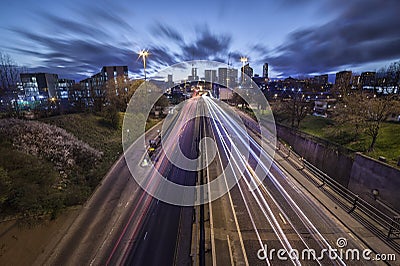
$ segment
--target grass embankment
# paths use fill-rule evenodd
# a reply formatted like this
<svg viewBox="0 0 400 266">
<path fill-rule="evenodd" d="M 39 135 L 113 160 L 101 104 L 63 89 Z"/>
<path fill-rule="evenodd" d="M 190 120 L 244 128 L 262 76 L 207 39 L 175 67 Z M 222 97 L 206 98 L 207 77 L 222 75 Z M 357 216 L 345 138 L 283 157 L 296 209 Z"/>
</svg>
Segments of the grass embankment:
<svg viewBox="0 0 400 266">
<path fill-rule="evenodd" d="M 85 113 L 83 114 L 72 114 L 52 117 L 41 120 L 43 122 L 57 126 L 64 129 L 79 139 L 87 143 L 92 147 L 104 153 L 103 154 L 102 159 L 95 171 L 96 180 L 99 181 L 106 173 L 113 163 L 120 155 L 122 151 L 121 140 L 121 127 L 114 128 L 107 120 L 100 116 Z M 92 185 L 97 186 L 97 183 Z"/>
<path fill-rule="evenodd" d="M 96 171 L 96 175 L 101 179 L 107 172 L 115 161 L 119 158 L 123 151 L 121 143 L 122 139 L 122 126 L 124 113 L 119 113 L 119 120 L 118 127 L 114 127 L 106 120 L 103 117 L 91 114 L 73 114 L 48 118 L 41 120 L 44 122 L 55 125 L 64 129 L 71 133 L 79 139 L 87 143 L 91 146 L 103 152 L 103 157 L 101 162 Z M 158 123 L 161 119 L 149 118 L 146 125 L 146 130 Z"/>
<path fill-rule="evenodd" d="M 350 134 L 346 128 L 341 128 L 337 127 L 332 119 L 312 116 L 308 116 L 300 123 L 300 130 L 307 133 L 327 140 L 336 143 L 345 147 L 362 153 L 373 158 L 377 159 L 381 156 L 385 157 L 388 163 L 396 167 L 400 156 L 400 123 L 386 122 L 382 124 L 374 150 L 371 152 L 366 152 L 369 146 L 372 138 L 364 133 L 362 133 L 355 138 L 354 135 Z"/>
<path fill-rule="evenodd" d="M 48 209 L 55 209 L 53 205 L 58 203 L 52 199 L 57 196 L 57 191 L 51 192 L 51 187 L 54 181 L 58 179 L 59 174 L 54 168 L 52 164 L 43 159 L 15 150 L 9 142 L 3 141 L 0 144 L 0 206 L 5 203 L 11 193 L 12 199 L 7 203 L 7 207 L 1 208 L 2 212 L 1 217 L 23 213 L 26 215 L 36 212 L 43 208 L 43 203 L 47 202 Z"/>
</svg>

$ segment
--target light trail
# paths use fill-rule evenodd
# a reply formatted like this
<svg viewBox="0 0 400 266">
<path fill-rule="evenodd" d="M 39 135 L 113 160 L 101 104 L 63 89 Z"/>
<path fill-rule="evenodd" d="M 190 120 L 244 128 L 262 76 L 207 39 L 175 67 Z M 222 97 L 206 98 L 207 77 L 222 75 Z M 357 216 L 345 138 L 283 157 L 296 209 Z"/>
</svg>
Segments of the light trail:
<svg viewBox="0 0 400 266">
<path fill-rule="evenodd" d="M 319 243 L 321 247 L 325 247 L 329 249 L 333 249 L 329 243 L 322 235 L 296 203 L 290 196 L 277 179 L 269 170 L 262 159 L 256 155 L 254 151 L 249 145 L 248 148 L 252 156 L 263 169 L 278 190 L 287 201 L 288 203 L 296 213 L 306 227 L 310 232 L 314 239 Z M 247 132 L 243 132 L 243 128 L 238 125 L 233 119 L 226 115 L 222 108 L 210 99 L 206 99 L 206 101 L 210 106 L 212 105 L 219 115 L 215 114 L 215 118 L 222 124 L 220 117 L 224 119 L 226 123 L 222 123 L 227 126 L 230 126 L 231 130 L 235 133 L 235 136 L 239 137 L 243 144 L 246 145 L 246 141 L 242 137 L 243 135 L 247 136 L 253 146 L 257 148 L 264 157 L 265 158 L 273 161 L 273 159 L 254 139 L 249 136 Z M 282 176 L 288 181 L 284 174 L 279 167 L 272 163 L 272 167 Z M 263 187 L 263 190 L 267 192 L 268 191 L 265 186 L 260 180 L 257 176 L 252 176 L 259 180 L 258 184 Z M 339 262 L 342 265 L 346 265 L 344 261 L 338 256 Z M 231 140 L 231 143 L 235 149 L 235 145 Z M 268 194 L 273 199 L 272 195 Z M 298 236 L 302 239 L 300 235 Z"/>
<path fill-rule="evenodd" d="M 263 208 L 259 198 L 251 188 L 251 183 L 244 178 L 249 190 L 253 196 L 265 217 L 278 238 L 282 245 L 288 253 L 293 249 L 290 243 L 278 222 L 269 206 L 264 202 L 267 211 Z M 221 125 L 221 122 L 218 117 L 214 113 L 213 118 L 213 122 L 216 129 L 221 142 L 223 145 L 223 149 L 226 155 L 231 158 L 238 169 L 240 169 L 239 165 L 237 161 L 234 154 L 230 151 L 226 142 L 222 136 L 221 132 L 219 129 L 219 127 L 215 121 L 218 120 Z M 240 180 L 234 172 L 236 178 L 238 182 L 238 187 L 247 211 L 251 220 L 254 229 L 257 235 L 259 242 L 261 248 L 264 248 L 264 244 L 261 238 L 247 202 L 242 188 L 239 181 Z M 222 125 L 222 130 L 227 134 L 225 134 L 231 143 L 231 147 L 236 147 L 232 140 L 229 135 L 226 131 Z M 239 158 L 239 161 L 242 161 L 241 154 L 236 148 L 235 151 L 237 156 L 236 157 Z M 297 258 L 291 261 L 296 265 L 301 265 L 300 261 Z M 215 111 L 211 109 L 208 110 L 212 113 Z M 270 264 L 267 257 L 266 259 L 268 264 Z M 264 197 L 260 197 L 264 200 Z M 249 173 L 246 168 L 247 173 Z"/>
</svg>

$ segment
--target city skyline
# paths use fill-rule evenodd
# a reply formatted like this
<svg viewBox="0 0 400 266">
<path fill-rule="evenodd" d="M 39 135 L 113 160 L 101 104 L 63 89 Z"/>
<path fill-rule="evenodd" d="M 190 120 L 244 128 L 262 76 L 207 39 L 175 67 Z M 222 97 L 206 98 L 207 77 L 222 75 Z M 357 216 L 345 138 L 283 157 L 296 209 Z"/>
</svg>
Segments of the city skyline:
<svg viewBox="0 0 400 266">
<path fill-rule="evenodd" d="M 150 53 L 147 70 L 150 75 L 165 67 L 183 61 L 205 59 L 228 63 L 236 68 L 241 68 L 240 57 L 246 56 L 257 74 L 262 75 L 262 64 L 269 63 L 271 77 L 284 77 L 298 75 L 313 75 L 323 73 L 333 74 L 341 70 L 351 70 L 358 72 L 377 70 L 400 58 L 400 23 L 395 10 L 399 8 L 399 1 L 387 0 L 382 2 L 374 0 L 364 1 L 298 1 L 285 0 L 278 3 L 257 1 L 247 4 L 236 1 L 203 2 L 195 7 L 178 1 L 178 5 L 168 4 L 161 1 L 155 1 L 153 7 L 134 5 L 127 2 L 111 5 L 107 0 L 96 4 L 89 1 L 83 4 L 73 1 L 58 3 L 43 1 L 39 4 L 27 0 L 21 5 L 20 1 L 4 1 L 0 12 L 2 19 L 0 50 L 10 54 L 18 64 L 25 66 L 32 72 L 56 73 L 63 77 L 81 80 L 96 73 L 102 65 L 128 65 L 133 77 L 143 76 L 142 62 L 138 59 L 137 52 L 141 49 L 149 49 Z"/>
</svg>

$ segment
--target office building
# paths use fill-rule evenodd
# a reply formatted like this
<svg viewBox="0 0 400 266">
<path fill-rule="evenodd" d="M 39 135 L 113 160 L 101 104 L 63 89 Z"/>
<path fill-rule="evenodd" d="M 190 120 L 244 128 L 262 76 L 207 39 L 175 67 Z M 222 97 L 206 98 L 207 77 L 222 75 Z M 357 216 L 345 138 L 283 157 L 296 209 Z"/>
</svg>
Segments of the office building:
<svg viewBox="0 0 400 266">
<path fill-rule="evenodd" d="M 268 63 L 265 63 L 263 66 L 263 77 L 268 79 L 268 74 L 269 68 Z"/>
<path fill-rule="evenodd" d="M 199 76 L 197 74 L 197 68 L 192 67 L 191 71 L 191 75 L 188 76 L 188 81 L 197 81 L 199 80 Z"/>
<path fill-rule="evenodd" d="M 69 92 L 72 88 L 72 87 L 75 83 L 75 81 L 70 79 L 58 79 L 56 93 L 58 99 L 63 99 L 68 100 L 69 96 Z"/>
<path fill-rule="evenodd" d="M 55 98 L 57 97 L 58 74 L 40 73 L 20 73 L 20 77 L 25 94 L 26 101 L 40 101 Z"/>
<path fill-rule="evenodd" d="M 238 70 L 234 68 L 218 68 L 218 83 L 221 85 L 226 86 L 231 88 L 235 88 L 237 86 L 238 76 Z"/>
<path fill-rule="evenodd" d="M 253 76 L 253 69 L 248 62 L 247 64 L 246 64 L 240 69 L 241 75 L 242 79 L 241 77 L 242 82 L 244 82 L 249 81 L 246 79 L 251 79 Z M 243 77 L 243 72 L 246 75 L 244 76 Z"/>
<path fill-rule="evenodd" d="M 360 83 L 363 89 L 369 89 L 373 88 L 376 84 L 376 72 L 363 72 L 360 77 Z"/>
<path fill-rule="evenodd" d="M 213 83 L 217 82 L 217 71 L 215 70 L 205 70 L 205 81 Z"/>
</svg>

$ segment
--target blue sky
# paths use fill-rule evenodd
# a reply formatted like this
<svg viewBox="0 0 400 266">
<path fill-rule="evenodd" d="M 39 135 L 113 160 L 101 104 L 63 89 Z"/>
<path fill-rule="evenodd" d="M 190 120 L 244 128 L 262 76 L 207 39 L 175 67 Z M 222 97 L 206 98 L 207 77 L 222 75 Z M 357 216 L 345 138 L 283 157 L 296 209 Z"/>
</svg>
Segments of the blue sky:
<svg viewBox="0 0 400 266">
<path fill-rule="evenodd" d="M 400 21 L 397 13 L 400 8 L 400 0 L 334 0 L 216 1 L 209 0 L 197 1 L 121 1 L 99 0 L 95 1 L 3 0 L 0 4 L 0 51 L 10 54 L 18 64 L 25 66 L 33 71 L 47 71 L 78 80 L 95 73 L 104 65 L 128 65 L 133 75 L 140 75 L 142 66 L 135 53 L 140 49 L 149 49 L 148 70 L 152 72 L 169 65 L 187 60 L 208 59 L 227 63 L 229 55 L 233 66 L 240 68 L 240 56 L 247 56 L 256 73 L 261 74 L 262 63 L 269 62 L 272 77 L 321 73 L 333 73 L 340 70 L 349 69 L 356 71 L 374 70 L 400 59 Z"/>
</svg>

